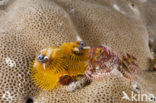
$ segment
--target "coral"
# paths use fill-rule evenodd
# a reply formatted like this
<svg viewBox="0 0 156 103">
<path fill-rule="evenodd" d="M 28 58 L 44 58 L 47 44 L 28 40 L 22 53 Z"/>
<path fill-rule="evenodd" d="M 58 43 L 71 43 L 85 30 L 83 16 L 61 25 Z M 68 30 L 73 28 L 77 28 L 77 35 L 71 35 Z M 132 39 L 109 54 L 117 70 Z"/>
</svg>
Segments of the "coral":
<svg viewBox="0 0 156 103">
<path fill-rule="evenodd" d="M 152 46 L 153 51 L 156 52 L 156 47 L 155 49 L 156 45 L 156 34 L 155 36 L 156 32 L 156 28 L 155 30 L 156 22 L 156 14 L 155 16 L 156 12 L 155 5 L 156 5 L 156 1 L 152 0 L 153 1 L 148 2 L 145 0 L 147 2 L 142 4 L 142 8 L 140 8 L 141 10 L 140 11 L 143 18 L 143 20 L 147 28 L 149 37 L 151 38 L 149 39 L 153 41 Z"/>
<path fill-rule="evenodd" d="M 66 102 L 73 103 L 134 103 L 127 100 L 125 100 L 121 101 L 122 96 L 123 96 L 122 92 L 124 91 L 129 95 L 130 95 L 132 90 L 131 87 L 131 83 L 128 79 L 122 78 L 118 76 L 112 76 L 112 77 L 101 79 L 103 80 L 93 82 L 89 85 L 84 88 L 81 89 L 75 92 L 70 93 L 70 92 L 65 91 L 72 88 L 61 87 L 55 88 L 53 91 L 49 92 L 45 91 L 41 91 L 40 94 L 34 97 L 35 98 L 34 100 L 39 103 L 43 102 L 50 103 L 57 103 L 61 102 L 66 103 Z M 74 89 L 74 84 L 72 84 L 73 87 Z M 80 83 L 79 85 L 81 85 Z M 140 89 L 141 91 L 141 88 Z M 54 98 L 51 98 L 52 97 Z M 60 98 L 61 97 L 63 98 Z"/>
<path fill-rule="evenodd" d="M 51 91 L 42 91 L 34 85 L 30 77 L 30 72 L 29 67 L 31 63 L 34 59 L 36 54 L 41 50 L 50 46 L 58 46 L 65 42 L 76 41 L 78 36 L 89 45 L 94 46 L 104 44 L 109 46 L 119 53 L 120 52 L 127 52 L 134 55 L 138 59 L 140 68 L 143 73 L 141 75 L 140 80 L 146 87 L 150 87 L 151 92 L 156 88 L 155 82 L 154 73 L 146 72 L 149 65 L 148 60 L 151 56 L 150 50 L 148 46 L 148 34 L 146 26 L 142 21 L 138 20 L 138 18 L 146 18 L 146 25 L 152 23 L 147 21 L 149 20 L 153 22 L 151 17 L 147 18 L 148 14 L 145 14 L 139 11 L 142 10 L 143 9 L 137 6 L 141 4 L 144 9 L 147 9 L 146 5 L 141 2 L 138 4 L 134 4 L 136 8 L 129 8 L 127 4 L 131 1 L 123 1 L 117 4 L 111 1 L 105 0 L 10 0 L 11 2 L 4 6 L 0 5 L 0 82 L 0 102 L 4 103 L 8 102 L 15 103 L 23 103 L 31 101 L 38 102 L 46 101 L 46 103 L 56 102 L 60 102 L 64 101 L 68 102 L 72 101 L 77 102 L 77 101 L 84 102 L 104 102 L 108 103 L 115 102 L 120 103 L 122 91 L 126 91 L 127 94 L 130 90 L 130 83 L 128 79 L 120 77 L 112 76 L 108 78 L 98 81 L 93 82 L 88 86 L 77 92 L 73 93 L 68 93 L 64 90 L 61 89 L 64 87 L 59 87 Z M 121 12 L 125 7 L 127 7 L 126 12 L 129 11 L 128 15 Z M 131 101 L 129 101 L 122 101 L 127 103 Z M 138 12 L 142 13 L 138 16 Z M 148 0 L 147 3 L 152 3 Z M 123 6 L 120 4 L 125 4 Z M 123 8 L 122 10 L 121 5 Z"/>
<path fill-rule="evenodd" d="M 151 57 L 148 46 L 148 39 L 147 30 L 141 21 L 138 21 L 137 19 L 129 17 L 128 15 L 124 15 L 115 9 L 110 6 L 109 6 L 104 3 L 99 3 L 100 1 L 102 2 L 102 0 L 98 0 L 97 2 L 93 0 L 84 1 L 82 0 L 75 0 L 71 1 L 61 0 L 55 0 L 57 4 L 61 5 L 69 14 L 71 17 L 75 26 L 78 31 L 81 38 L 89 45 L 93 47 L 93 46 L 97 46 L 102 44 L 107 45 L 117 52 L 117 53 L 124 52 L 124 54 L 127 50 L 129 54 L 133 54 L 138 60 L 139 65 L 141 69 L 145 70 L 148 66 L 148 58 Z M 134 12 L 132 16 L 137 16 Z M 132 43 L 131 39 L 132 40 L 134 41 Z M 131 10 L 132 11 L 130 8 L 129 11 Z"/>
<path fill-rule="evenodd" d="M 54 3 L 53 2 L 45 1 L 26 1 L 17 0 L 9 6 L 6 14 L 0 18 L 0 23 L 3 25 L 0 25 L 0 57 L 1 55 L 0 62 L 0 77 L 1 75 L 0 81 L 1 79 L 0 88 L 0 102 L 8 102 L 8 101 L 12 103 L 25 103 L 28 97 L 29 98 L 33 98 L 33 95 L 38 94 L 38 90 L 39 90 L 33 83 L 30 77 L 30 65 L 39 51 L 50 46 L 58 46 L 63 43 L 65 42 L 76 41 L 76 37 L 77 33 L 75 30 L 73 25 L 67 13 L 60 7 Z M 15 8 L 13 9 L 9 9 L 10 8 Z"/>
</svg>

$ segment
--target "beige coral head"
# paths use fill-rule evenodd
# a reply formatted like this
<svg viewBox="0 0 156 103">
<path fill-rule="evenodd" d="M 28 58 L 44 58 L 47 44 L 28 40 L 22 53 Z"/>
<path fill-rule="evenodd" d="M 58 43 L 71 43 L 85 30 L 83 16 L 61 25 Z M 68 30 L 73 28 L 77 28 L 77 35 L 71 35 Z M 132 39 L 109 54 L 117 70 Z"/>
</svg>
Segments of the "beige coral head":
<svg viewBox="0 0 156 103">
<path fill-rule="evenodd" d="M 129 86 L 130 82 L 126 78 L 116 77 L 112 77 L 109 79 L 94 82 L 89 86 L 85 88 L 78 92 L 72 93 L 68 93 L 60 88 L 57 88 L 52 91 L 41 91 L 35 86 L 30 77 L 30 71 L 29 67 L 36 55 L 35 54 L 42 49 L 51 46 L 60 46 L 62 43 L 76 41 L 78 36 L 89 45 L 92 47 L 103 44 L 106 44 L 112 48 L 117 52 L 123 51 L 134 55 L 138 60 L 138 64 L 143 72 L 140 81 L 150 90 L 150 94 L 152 91 L 156 92 L 155 78 L 155 74 L 150 72 L 146 72 L 149 65 L 148 59 L 152 56 L 149 49 L 148 44 L 148 33 L 155 34 L 155 0 L 136 0 L 140 3 L 134 3 L 134 7 L 129 7 L 129 3 L 133 1 L 129 0 L 130 1 L 125 0 L 82 0 L 9 0 L 9 5 L 0 5 L 0 102 L 24 103 L 28 100 L 32 100 L 39 103 L 44 102 L 48 103 L 65 102 L 73 102 L 97 103 L 101 102 L 110 103 L 121 103 L 122 91 L 126 91 L 128 94 L 130 90 Z M 124 100 L 123 103 L 133 102 L 132 101 L 128 101 Z M 139 13 L 140 16 L 135 15 Z M 112 5 L 116 4 L 116 6 Z M 140 18 L 139 20 L 136 18 Z M 146 1 L 148 2 L 141 2 Z"/>
</svg>

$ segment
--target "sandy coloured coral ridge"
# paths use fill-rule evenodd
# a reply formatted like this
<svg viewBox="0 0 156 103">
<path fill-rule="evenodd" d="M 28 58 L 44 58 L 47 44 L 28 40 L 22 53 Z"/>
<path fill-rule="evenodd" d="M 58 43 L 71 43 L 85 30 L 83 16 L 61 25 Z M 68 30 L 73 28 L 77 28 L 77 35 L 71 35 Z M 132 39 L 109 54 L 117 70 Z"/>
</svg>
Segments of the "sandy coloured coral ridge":
<svg viewBox="0 0 156 103">
<path fill-rule="evenodd" d="M 137 2 L 133 0 L 119 0 L 121 1 L 115 0 L 8 0 L 6 4 L 2 4 L 3 0 L 1 0 L 0 3 L 0 82 L 0 102 L 5 103 L 9 102 L 12 103 L 26 103 L 27 99 L 30 98 L 35 102 L 40 103 L 46 100 L 46 103 L 69 102 L 102 103 L 119 103 L 121 99 L 122 91 L 130 92 L 130 81 L 125 78 L 113 76 L 108 78 L 105 78 L 100 81 L 95 81 L 90 85 L 77 92 L 71 93 L 67 93 L 61 86 L 51 91 L 42 91 L 34 85 L 30 77 L 30 72 L 29 68 L 36 54 L 45 47 L 60 45 L 65 42 L 75 41 L 80 38 L 92 47 L 103 44 L 109 46 L 119 53 L 122 51 L 134 55 L 138 60 L 141 73 L 139 76 L 139 82 L 143 87 L 142 91 L 146 91 L 150 93 L 156 93 L 156 85 L 155 72 L 148 72 L 149 66 L 149 59 L 152 57 L 148 43 L 149 43 L 149 34 L 151 38 L 155 32 L 156 16 L 154 15 L 156 11 L 155 9 L 156 2 L 153 0 L 138 0 Z M 124 100 L 123 103 L 132 102 Z"/>
</svg>

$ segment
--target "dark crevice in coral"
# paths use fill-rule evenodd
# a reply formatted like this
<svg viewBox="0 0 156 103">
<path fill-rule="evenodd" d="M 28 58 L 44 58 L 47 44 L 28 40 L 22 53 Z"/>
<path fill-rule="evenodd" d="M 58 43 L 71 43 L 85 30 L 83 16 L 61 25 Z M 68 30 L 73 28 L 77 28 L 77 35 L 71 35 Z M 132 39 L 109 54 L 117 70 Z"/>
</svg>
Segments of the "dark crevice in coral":
<svg viewBox="0 0 156 103">
<path fill-rule="evenodd" d="M 33 99 L 31 98 L 27 98 L 26 103 L 33 103 Z"/>
</svg>

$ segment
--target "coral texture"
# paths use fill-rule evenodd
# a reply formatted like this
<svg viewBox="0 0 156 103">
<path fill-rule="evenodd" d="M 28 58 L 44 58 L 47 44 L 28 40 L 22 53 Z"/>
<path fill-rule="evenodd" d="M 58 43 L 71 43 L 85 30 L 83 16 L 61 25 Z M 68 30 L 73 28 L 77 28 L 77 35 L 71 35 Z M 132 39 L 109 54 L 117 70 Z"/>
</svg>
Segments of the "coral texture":
<svg viewBox="0 0 156 103">
<path fill-rule="evenodd" d="M 89 45 L 93 47 L 99 45 L 104 44 L 109 46 L 119 53 L 121 52 L 132 54 L 137 58 L 142 74 L 138 77 L 140 77 L 140 82 L 143 86 L 147 87 L 148 92 L 152 93 L 156 93 L 156 80 L 154 77 L 156 74 L 152 72 L 147 72 L 149 65 L 148 59 L 152 57 L 148 44 L 149 40 L 149 31 L 154 31 L 154 25 L 155 19 L 153 14 L 149 12 L 150 16 L 145 12 L 153 9 L 156 3 L 152 0 L 140 0 L 136 1 L 126 0 L 60 0 L 9 0 L 5 3 L 2 3 L 2 0 L 0 2 L 0 103 L 26 103 L 26 101 L 33 101 L 39 103 L 45 101 L 46 103 L 67 102 L 78 102 L 111 103 L 120 103 L 122 96 L 122 90 L 129 94 L 131 90 L 130 87 L 130 82 L 127 78 L 113 76 L 97 81 L 92 82 L 90 85 L 84 88 L 79 91 L 72 93 L 68 93 L 62 88 L 64 87 L 59 87 L 51 91 L 42 91 L 34 85 L 30 77 L 30 72 L 29 68 L 31 63 L 34 59 L 36 54 L 41 50 L 50 46 L 58 46 L 65 42 L 75 41 L 81 39 Z M 133 102 L 124 100 L 122 102 L 124 103 Z"/>
<path fill-rule="evenodd" d="M 49 92 L 45 91 L 41 91 L 38 95 L 34 97 L 36 102 L 42 103 L 40 102 L 51 103 L 72 103 L 70 102 L 75 103 L 136 103 L 126 100 L 121 101 L 122 95 L 123 97 L 122 91 L 124 91 L 129 95 L 131 94 L 131 90 L 132 90 L 130 87 L 131 84 L 129 80 L 127 79 L 116 76 L 111 76 L 113 77 L 110 77 L 103 79 L 99 81 L 93 82 L 88 86 L 73 93 L 67 92 L 65 87 L 59 88 L 59 87 L 55 89 L 54 90 Z"/>
</svg>

